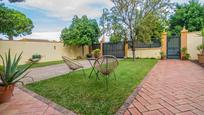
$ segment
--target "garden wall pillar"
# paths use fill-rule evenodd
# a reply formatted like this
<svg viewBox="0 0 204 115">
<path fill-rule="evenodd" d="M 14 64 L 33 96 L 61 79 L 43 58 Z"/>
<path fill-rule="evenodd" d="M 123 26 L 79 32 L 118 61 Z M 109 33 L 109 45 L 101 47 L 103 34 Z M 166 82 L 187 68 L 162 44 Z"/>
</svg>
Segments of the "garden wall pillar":
<svg viewBox="0 0 204 115">
<path fill-rule="evenodd" d="M 181 32 L 181 50 L 183 48 L 187 48 L 187 38 L 188 30 L 185 29 L 185 26 Z M 182 56 L 182 51 L 181 53 L 181 58 Z"/>
<path fill-rule="evenodd" d="M 161 45 L 161 50 L 164 54 L 166 59 L 166 53 L 167 55 L 166 51 L 167 53 L 167 32 L 163 32 L 162 35 L 161 43 L 162 47 Z"/>
<path fill-rule="evenodd" d="M 181 48 L 187 48 L 187 38 L 188 30 L 185 29 L 185 26 L 181 32 Z"/>
<path fill-rule="evenodd" d="M 101 56 L 103 56 L 103 43 L 105 42 L 105 38 L 104 35 L 100 42 L 100 48 Z"/>
</svg>

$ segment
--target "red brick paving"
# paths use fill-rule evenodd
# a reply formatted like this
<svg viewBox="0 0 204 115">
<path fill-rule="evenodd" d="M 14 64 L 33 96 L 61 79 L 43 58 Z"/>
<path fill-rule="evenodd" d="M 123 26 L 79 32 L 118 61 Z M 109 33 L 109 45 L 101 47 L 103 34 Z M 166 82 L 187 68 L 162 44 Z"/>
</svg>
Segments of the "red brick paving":
<svg viewBox="0 0 204 115">
<path fill-rule="evenodd" d="M 8 102 L 1 104 L 0 105 L 0 115 L 62 115 L 62 113 L 58 111 L 46 104 L 26 93 L 20 89 L 16 87 L 14 91 L 14 95 L 9 102 Z"/>
<path fill-rule="evenodd" d="M 138 93 L 134 99 L 134 100 L 127 110 L 126 109 L 125 115 L 142 115 L 140 114 L 147 115 L 183 115 L 204 115 L 204 68 L 201 67 L 195 64 L 188 61 L 171 60 L 167 60 L 165 61 L 160 61 L 152 70 L 147 77 L 148 77 L 144 82 L 141 89 Z"/>
</svg>

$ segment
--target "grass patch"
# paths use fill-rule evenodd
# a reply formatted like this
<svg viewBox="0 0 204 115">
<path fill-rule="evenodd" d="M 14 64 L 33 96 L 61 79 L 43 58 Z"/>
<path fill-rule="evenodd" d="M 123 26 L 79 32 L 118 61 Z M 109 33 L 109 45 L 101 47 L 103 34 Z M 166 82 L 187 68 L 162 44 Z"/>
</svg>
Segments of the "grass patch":
<svg viewBox="0 0 204 115">
<path fill-rule="evenodd" d="M 93 115 L 99 114 L 108 115 L 114 114 L 117 111 L 127 98 L 133 91 L 136 87 L 143 79 L 151 69 L 158 61 L 154 59 L 138 59 L 134 62 L 131 59 L 121 60 L 119 66 L 116 71 L 117 79 L 116 81 L 112 75 L 109 79 L 109 90 L 106 90 L 105 85 L 105 79 L 100 75 L 100 80 L 96 80 L 96 78 L 93 74 L 92 79 L 84 78 L 81 70 L 70 74 L 70 76 L 64 75 L 31 84 L 26 85 L 27 88 L 63 106 L 68 109 L 80 114 Z M 90 72 L 90 69 L 87 69 L 86 71 L 87 77 Z"/>
<path fill-rule="evenodd" d="M 54 61 L 44 62 L 40 62 L 32 65 L 31 68 L 45 67 L 46 66 L 55 65 L 65 63 L 61 60 L 59 61 Z M 27 65 L 28 64 L 23 64 L 25 65 L 20 65 L 20 67 L 23 67 Z"/>
<path fill-rule="evenodd" d="M 31 66 L 31 68 L 35 68 L 48 66 L 53 65 L 65 63 L 61 60 L 59 61 L 55 61 L 43 62 L 37 63 Z M 20 68 L 23 67 L 27 66 L 27 64 L 23 64 L 25 65 L 19 65 Z M 0 70 L 1 72 L 3 68 L 1 64 L 0 66 Z"/>
<path fill-rule="evenodd" d="M 3 68 L 0 64 L 0 70 L 1 72 Z"/>
</svg>

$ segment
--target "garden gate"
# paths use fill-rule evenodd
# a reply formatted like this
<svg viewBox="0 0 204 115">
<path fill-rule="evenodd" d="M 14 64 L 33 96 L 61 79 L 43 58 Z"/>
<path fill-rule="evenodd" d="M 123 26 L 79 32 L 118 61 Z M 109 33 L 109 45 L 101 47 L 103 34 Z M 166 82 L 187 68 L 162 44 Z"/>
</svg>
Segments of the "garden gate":
<svg viewBox="0 0 204 115">
<path fill-rule="evenodd" d="M 125 46 L 124 42 L 120 42 L 118 43 L 103 43 L 103 55 L 112 55 L 118 58 L 124 58 L 125 56 Z"/>
<path fill-rule="evenodd" d="M 170 59 L 179 59 L 180 57 L 180 36 L 171 36 L 173 37 L 168 37 L 167 42 L 167 58 Z"/>
</svg>

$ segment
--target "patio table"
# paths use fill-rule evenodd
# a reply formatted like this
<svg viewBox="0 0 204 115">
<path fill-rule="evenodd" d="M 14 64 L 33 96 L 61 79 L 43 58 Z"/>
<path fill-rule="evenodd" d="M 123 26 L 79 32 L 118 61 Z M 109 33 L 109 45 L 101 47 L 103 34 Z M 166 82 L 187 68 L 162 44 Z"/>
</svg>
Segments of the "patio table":
<svg viewBox="0 0 204 115">
<path fill-rule="evenodd" d="M 86 60 L 88 60 L 90 64 L 92 69 L 89 75 L 89 78 L 91 78 L 93 71 L 96 75 L 96 78 L 99 79 L 98 73 L 100 73 L 94 68 L 96 67 L 97 59 L 98 58 L 89 58 Z"/>
</svg>

